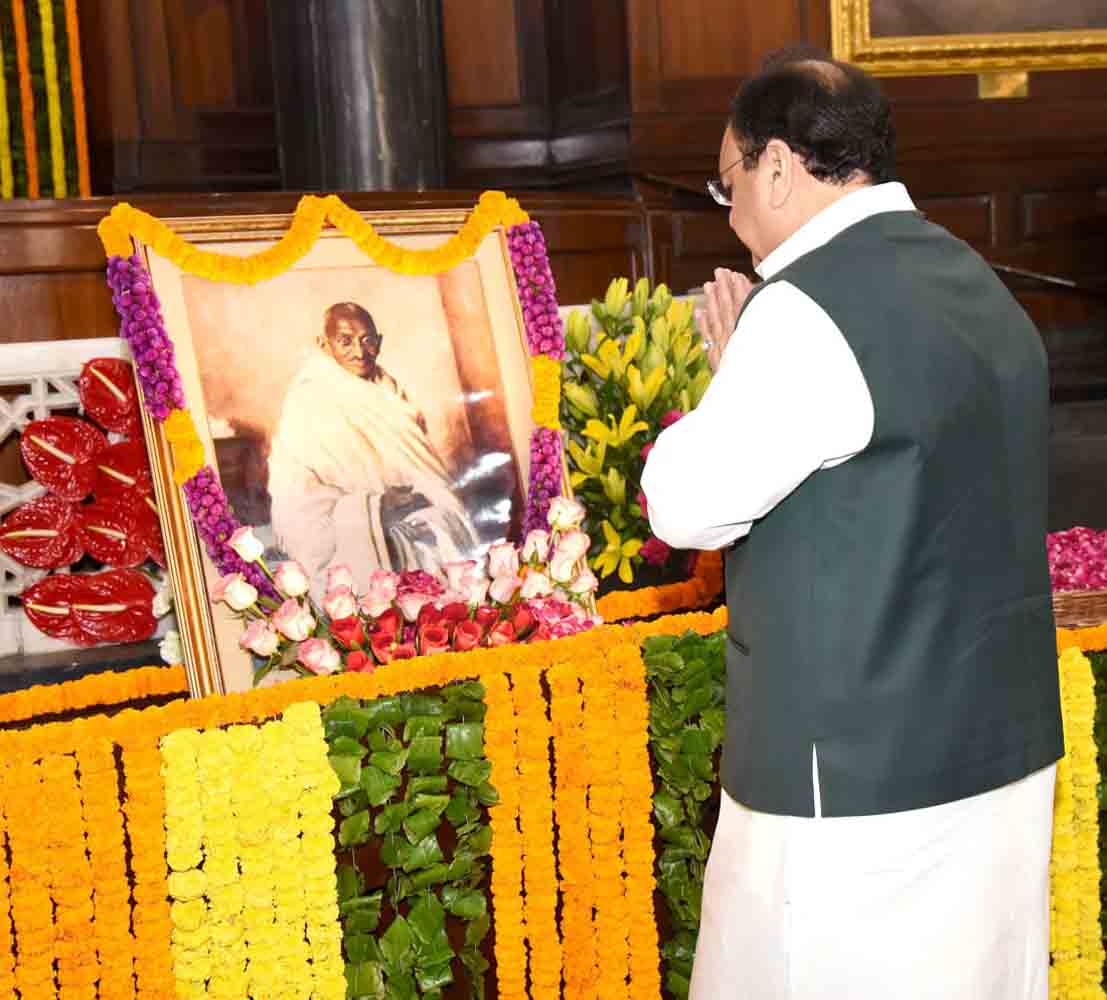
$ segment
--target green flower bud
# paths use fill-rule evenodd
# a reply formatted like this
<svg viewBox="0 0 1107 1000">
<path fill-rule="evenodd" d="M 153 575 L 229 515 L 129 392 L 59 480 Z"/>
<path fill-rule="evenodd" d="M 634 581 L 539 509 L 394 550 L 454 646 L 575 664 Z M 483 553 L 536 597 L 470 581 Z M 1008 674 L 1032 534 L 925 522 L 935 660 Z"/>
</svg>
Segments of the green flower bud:
<svg viewBox="0 0 1107 1000">
<path fill-rule="evenodd" d="M 567 379 L 562 385 L 562 393 L 571 405 L 584 415 L 590 417 L 598 417 L 599 413 L 598 400 L 593 390 L 589 387 Z"/>
<path fill-rule="evenodd" d="M 655 315 L 665 315 L 669 309 L 670 305 L 673 300 L 671 292 L 665 284 L 661 282 L 656 288 L 650 300 Z"/>
<path fill-rule="evenodd" d="M 628 298 L 628 290 L 629 282 L 627 278 L 618 278 L 611 281 L 605 294 L 604 305 L 606 311 L 609 316 L 616 316 L 622 313 Z"/>
<path fill-rule="evenodd" d="M 649 298 L 649 281 L 644 277 L 637 281 L 633 294 L 631 310 L 633 315 L 637 317 L 644 315 Z"/>
<path fill-rule="evenodd" d="M 591 326 L 586 314 L 580 310 L 573 310 L 569 315 L 566 325 L 566 339 L 571 350 L 578 355 L 587 353 L 589 349 L 592 335 Z"/>
</svg>

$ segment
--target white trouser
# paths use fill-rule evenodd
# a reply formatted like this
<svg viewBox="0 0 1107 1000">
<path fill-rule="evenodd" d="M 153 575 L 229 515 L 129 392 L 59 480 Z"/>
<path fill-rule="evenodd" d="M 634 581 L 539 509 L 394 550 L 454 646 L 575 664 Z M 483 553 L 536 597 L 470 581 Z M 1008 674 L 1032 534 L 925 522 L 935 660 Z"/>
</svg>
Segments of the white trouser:
<svg viewBox="0 0 1107 1000">
<path fill-rule="evenodd" d="M 1017 782 L 983 794 L 930 808 L 872 816 L 810 819 L 758 813 L 734 802 L 725 792 L 706 873 L 700 929 L 689 1000 L 1019 1000 L 1045 1000 L 1048 992 L 1049 938 L 1049 868 L 1055 764 Z"/>
</svg>

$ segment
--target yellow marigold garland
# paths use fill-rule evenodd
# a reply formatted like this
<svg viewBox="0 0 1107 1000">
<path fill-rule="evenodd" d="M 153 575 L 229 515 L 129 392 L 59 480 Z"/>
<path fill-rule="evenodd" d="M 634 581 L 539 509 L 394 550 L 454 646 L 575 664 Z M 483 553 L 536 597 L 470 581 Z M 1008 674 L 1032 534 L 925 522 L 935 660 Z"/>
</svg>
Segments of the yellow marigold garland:
<svg viewBox="0 0 1107 1000">
<path fill-rule="evenodd" d="M 555 918 L 558 896 L 553 843 L 553 807 L 550 788 L 550 740 L 552 734 L 541 683 L 542 668 L 534 666 L 513 673 L 520 794 L 519 815 L 522 844 L 522 867 L 525 891 L 524 920 L 530 954 L 531 997 L 535 1000 L 556 1000 L 561 995 L 562 951 Z"/>
<path fill-rule="evenodd" d="M 489 809 L 492 837 L 491 853 L 492 859 L 491 884 L 493 917 L 495 924 L 495 953 L 498 996 L 507 1000 L 519 1000 L 527 997 L 527 957 L 522 890 L 523 866 L 523 847 L 518 825 L 521 791 L 516 758 L 516 723 L 513 693 L 507 677 L 502 672 L 483 678 L 487 711 L 485 722 L 485 752 L 492 765 L 490 781 L 497 790 L 500 801 Z"/>
<path fill-rule="evenodd" d="M 583 739 L 584 713 L 578 672 L 571 663 L 558 663 L 548 672 L 555 766 L 555 806 L 558 830 L 557 855 L 561 892 L 560 926 L 564 959 L 565 995 L 568 1000 L 585 1000 L 596 995 L 597 958 L 593 922 L 594 894 L 592 860 L 587 821 L 588 807 L 587 796 L 590 759 Z"/>
<path fill-rule="evenodd" d="M 174 409 L 163 423 L 164 432 L 170 447 L 172 456 L 174 480 L 178 486 L 182 485 L 194 476 L 205 463 L 204 447 L 197 434 L 192 416 L 189 410 Z"/>
<path fill-rule="evenodd" d="M 585 664 L 581 671 L 584 684 L 584 724 L 590 761 L 589 814 L 596 910 L 595 931 L 598 952 L 600 956 L 597 995 L 609 1000 L 619 1000 L 628 996 L 627 982 L 629 950 L 622 847 L 622 777 L 618 771 L 618 736 L 615 725 L 614 686 L 607 672 L 607 663 L 599 658 Z"/>
<path fill-rule="evenodd" d="M 561 390 L 561 363 L 547 355 L 537 354 L 531 357 L 534 402 L 532 412 L 532 418 L 537 426 L 560 430 L 559 413 Z"/>
<path fill-rule="evenodd" d="M 253 998 L 260 1000 L 314 996 L 322 1000 L 344 1000 L 346 989 L 341 953 L 330 805 L 339 785 L 328 763 L 319 707 L 312 702 L 289 706 L 282 719 L 260 726 L 235 726 L 225 730 L 180 730 L 166 735 L 161 744 L 166 790 L 166 840 L 172 902 L 174 968 L 177 997 Z"/>
<path fill-rule="evenodd" d="M 437 248 L 413 251 L 387 240 L 336 195 L 323 196 L 307 195 L 300 199 L 287 232 L 272 246 L 249 257 L 225 255 L 198 249 L 181 238 L 160 220 L 125 203 L 118 203 L 98 225 L 98 233 L 108 256 L 130 256 L 133 236 L 188 274 L 219 282 L 254 285 L 288 271 L 311 250 L 327 221 L 341 231 L 376 263 L 400 274 L 432 274 L 448 270 L 473 255 L 485 236 L 498 226 L 509 227 L 530 221 L 515 199 L 507 198 L 503 192 L 484 192 L 458 232 Z"/>
<path fill-rule="evenodd" d="M 15 996 L 15 945 L 11 913 L 11 898 L 10 869 L 8 864 L 0 862 L 0 995 Z M 0 859 L 10 855 L 11 845 L 9 826 L 6 780 L 2 769 L 0 769 Z"/>
<path fill-rule="evenodd" d="M 631 995 L 635 997 L 655 997 L 660 995 L 659 942 L 653 902 L 655 879 L 654 829 L 651 820 L 654 789 L 648 744 L 649 708 L 645 666 L 639 645 L 621 646 L 612 651 L 608 661 L 615 686 L 614 702 L 618 753 L 618 774 L 622 785 L 623 856 L 626 869 L 625 890 L 630 955 L 629 964 Z"/>
<path fill-rule="evenodd" d="M 93 900 L 93 917 L 91 937 L 100 961 L 100 996 L 117 1000 L 130 1000 L 135 994 L 133 967 L 135 944 L 131 929 L 131 901 L 123 839 L 123 822 L 119 807 L 118 774 L 111 745 L 100 741 L 79 747 L 77 753 L 83 816 L 87 833 L 87 847 L 91 869 Z"/>
<path fill-rule="evenodd" d="M 1103 996 L 1101 982 L 1104 953 L 1100 923 L 1100 878 L 1098 845 L 1097 750 L 1094 738 L 1095 704 L 1094 681 L 1089 660 L 1078 649 L 1068 648 L 1061 655 L 1059 663 L 1066 755 L 1058 764 L 1051 863 L 1051 940 L 1050 997 L 1074 1000 Z"/>
</svg>

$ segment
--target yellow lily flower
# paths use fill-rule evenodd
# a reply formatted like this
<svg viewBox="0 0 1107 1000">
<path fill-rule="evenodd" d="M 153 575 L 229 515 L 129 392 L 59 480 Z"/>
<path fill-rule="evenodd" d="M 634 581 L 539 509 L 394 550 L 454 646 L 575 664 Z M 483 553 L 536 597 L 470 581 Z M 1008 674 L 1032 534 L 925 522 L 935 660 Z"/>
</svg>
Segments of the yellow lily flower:
<svg viewBox="0 0 1107 1000">
<path fill-rule="evenodd" d="M 594 477 L 602 479 L 604 463 L 606 452 L 606 444 L 601 442 L 597 445 L 594 454 L 591 445 L 586 449 L 571 440 L 568 445 L 569 451 L 574 464 L 579 471 L 573 472 L 570 478 L 574 488 L 578 487 L 589 479 Z"/>
<path fill-rule="evenodd" d="M 632 314 L 636 317 L 640 317 L 644 314 L 649 298 L 649 282 L 647 278 L 641 277 L 636 283 L 632 298 Z"/>
<path fill-rule="evenodd" d="M 682 331 L 689 323 L 692 318 L 693 308 L 692 303 L 688 301 L 682 301 L 673 299 L 670 304 L 665 314 L 666 318 L 672 329 Z"/>
<path fill-rule="evenodd" d="M 616 278 L 610 283 L 605 295 L 604 306 L 608 315 L 615 316 L 621 313 L 628 298 L 628 290 L 629 282 L 627 278 Z"/>
<path fill-rule="evenodd" d="M 666 314 L 673 300 L 672 295 L 666 284 L 660 283 L 655 289 L 652 297 L 650 301 L 656 312 L 660 315 Z"/>
<path fill-rule="evenodd" d="M 663 316 L 659 316 L 651 322 L 650 331 L 650 339 L 655 344 L 663 351 L 667 352 L 669 348 L 671 337 L 671 329 L 668 320 Z"/>
<path fill-rule="evenodd" d="M 643 382 L 640 372 L 636 366 L 630 365 L 627 370 L 629 395 L 635 404 L 645 413 L 656 398 L 665 380 L 666 372 L 663 366 L 654 368 Z"/>
<path fill-rule="evenodd" d="M 581 357 L 582 362 L 600 377 L 605 380 L 613 373 L 619 380 L 624 376 L 625 365 L 617 343 L 609 339 L 600 344 L 595 355 L 586 354 Z"/>
<path fill-rule="evenodd" d="M 645 347 L 645 328 L 643 320 L 639 317 L 634 317 L 633 330 L 626 338 L 622 355 L 624 366 L 637 359 Z"/>
<path fill-rule="evenodd" d="M 583 353 L 588 349 L 592 335 L 591 326 L 585 313 L 580 310 L 573 310 L 569 316 L 565 328 L 565 336 L 570 347 L 578 353 Z"/>
<path fill-rule="evenodd" d="M 692 337 L 690 332 L 683 332 L 673 339 L 671 347 L 671 352 L 674 363 L 680 366 L 684 366 L 687 362 L 690 349 L 692 345 Z"/>
<path fill-rule="evenodd" d="M 607 547 L 593 560 L 593 566 L 605 578 L 617 570 L 621 580 L 626 583 L 633 583 L 633 566 L 631 561 L 638 553 L 643 544 L 641 540 L 632 538 L 624 541 L 608 520 L 603 520 L 602 525 Z"/>
<path fill-rule="evenodd" d="M 648 430 L 648 425 L 643 421 L 637 420 L 637 407 L 632 403 L 623 413 L 617 426 L 612 416 L 608 415 L 606 424 L 594 419 L 588 421 L 583 432 L 584 436 L 612 447 L 620 447 L 634 437 L 638 432 Z"/>
<path fill-rule="evenodd" d="M 593 390 L 589 387 L 567 379 L 562 385 L 561 390 L 567 401 L 587 417 L 594 417 L 599 416 L 598 401 Z"/>
<path fill-rule="evenodd" d="M 601 482 L 606 497 L 614 506 L 620 506 L 624 504 L 626 499 L 626 479 L 615 467 L 611 467 L 607 472 L 606 476 L 602 477 Z"/>
</svg>

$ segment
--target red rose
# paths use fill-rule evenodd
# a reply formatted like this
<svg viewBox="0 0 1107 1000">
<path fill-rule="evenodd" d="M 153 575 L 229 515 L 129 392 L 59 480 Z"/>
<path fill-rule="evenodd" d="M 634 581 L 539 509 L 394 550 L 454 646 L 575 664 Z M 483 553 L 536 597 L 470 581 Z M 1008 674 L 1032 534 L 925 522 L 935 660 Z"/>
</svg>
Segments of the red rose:
<svg viewBox="0 0 1107 1000">
<path fill-rule="evenodd" d="M 419 630 L 428 625 L 438 625 L 443 619 L 443 612 L 432 604 L 428 602 L 422 606 L 418 613 L 415 624 Z"/>
<path fill-rule="evenodd" d="M 394 660 L 399 660 L 413 658 L 417 655 L 416 649 L 414 643 L 403 643 L 396 646 L 392 654 Z"/>
<path fill-rule="evenodd" d="M 552 638 L 547 624 L 542 624 L 525 640 L 529 643 L 541 641 L 546 641 Z"/>
<path fill-rule="evenodd" d="M 500 617 L 500 610 L 485 604 L 476 609 L 474 618 L 475 622 L 484 628 L 488 628 L 498 622 Z"/>
<path fill-rule="evenodd" d="M 345 667 L 347 671 L 356 672 L 372 673 L 376 665 L 373 660 L 368 654 L 361 650 L 356 650 L 347 657 Z"/>
<path fill-rule="evenodd" d="M 402 623 L 402 616 L 399 610 L 395 608 L 390 608 L 385 611 L 376 619 L 373 631 L 376 634 L 390 637 L 394 637 L 399 630 Z"/>
<path fill-rule="evenodd" d="M 475 621 L 466 620 L 458 623 L 453 633 L 453 648 L 458 651 L 466 651 L 476 648 L 480 643 L 484 634 L 483 628 Z"/>
<path fill-rule="evenodd" d="M 514 630 L 516 639 L 523 640 L 537 624 L 537 619 L 533 612 L 525 606 L 520 606 L 516 609 L 511 621 Z"/>
<path fill-rule="evenodd" d="M 636 502 L 640 508 L 641 514 L 644 518 L 648 516 L 648 500 L 643 490 L 639 490 L 636 498 Z"/>
<path fill-rule="evenodd" d="M 423 626 L 418 632 L 418 647 L 421 654 L 426 655 L 448 651 L 450 646 L 450 637 L 448 629 L 444 626 L 439 624 L 429 624 Z"/>
<path fill-rule="evenodd" d="M 385 664 L 389 663 L 393 659 L 394 649 L 393 635 L 375 634 L 370 637 L 370 647 L 372 652 L 378 663 Z"/>
<path fill-rule="evenodd" d="M 497 646 L 514 642 L 516 638 L 515 628 L 510 621 L 502 621 L 495 624 L 489 632 L 489 644 L 492 646 Z"/>
<path fill-rule="evenodd" d="M 360 619 L 356 617 L 349 617 L 332 622 L 330 626 L 331 632 L 336 641 L 348 649 L 362 644 L 365 640 L 364 631 Z"/>
<path fill-rule="evenodd" d="M 460 622 L 469 619 L 469 609 L 468 605 L 462 602 L 453 602 L 444 606 L 441 610 L 442 620 L 449 622 Z"/>
</svg>

